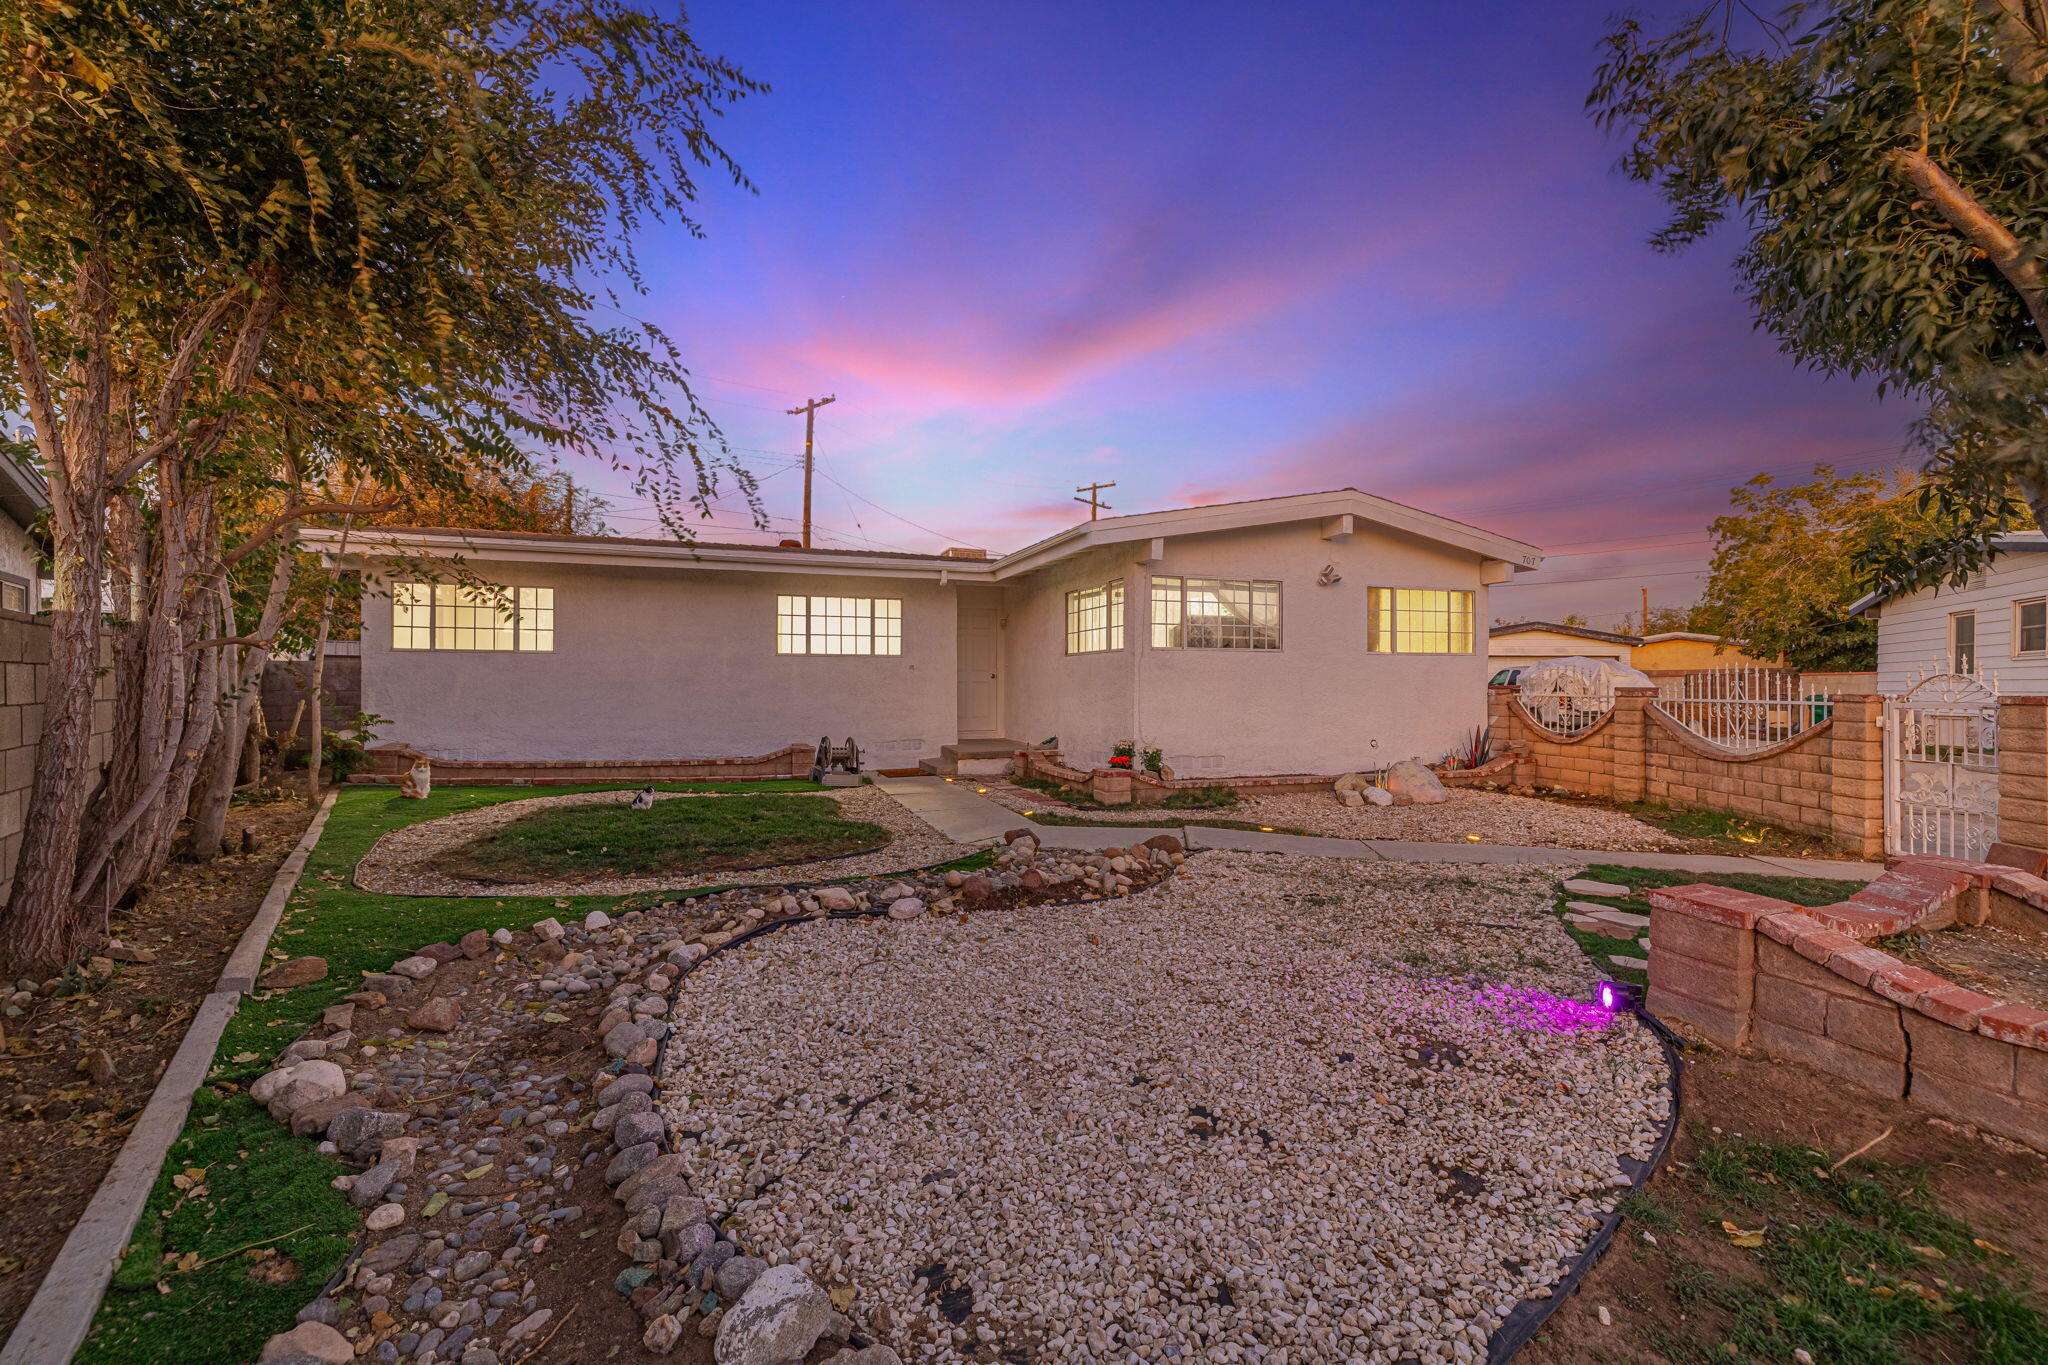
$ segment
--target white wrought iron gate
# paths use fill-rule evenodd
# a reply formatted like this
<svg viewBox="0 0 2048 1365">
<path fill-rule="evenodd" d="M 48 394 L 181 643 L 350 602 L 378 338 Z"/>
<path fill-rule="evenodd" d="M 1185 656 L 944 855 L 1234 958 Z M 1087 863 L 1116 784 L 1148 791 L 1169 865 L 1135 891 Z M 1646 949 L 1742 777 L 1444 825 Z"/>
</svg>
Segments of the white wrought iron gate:
<svg viewBox="0 0 2048 1365">
<path fill-rule="evenodd" d="M 1888 847 L 1894 853 L 1982 859 L 1996 838 L 1998 801 L 1998 701 L 1994 686 L 1978 676 L 1939 671 L 1926 675 L 1904 694 L 1886 700 L 1884 730 L 1884 772 Z"/>
</svg>

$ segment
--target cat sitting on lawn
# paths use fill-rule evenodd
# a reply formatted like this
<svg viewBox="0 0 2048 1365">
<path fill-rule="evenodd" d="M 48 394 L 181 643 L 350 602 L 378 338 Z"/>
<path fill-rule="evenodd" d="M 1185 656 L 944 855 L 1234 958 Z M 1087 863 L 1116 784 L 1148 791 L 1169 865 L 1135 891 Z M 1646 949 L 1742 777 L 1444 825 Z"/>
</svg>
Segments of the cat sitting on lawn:
<svg viewBox="0 0 2048 1365">
<path fill-rule="evenodd" d="M 635 794 L 630 801 L 630 808 L 634 810 L 650 810 L 654 802 L 654 789 L 653 785 L 648 785 Z"/>
</svg>

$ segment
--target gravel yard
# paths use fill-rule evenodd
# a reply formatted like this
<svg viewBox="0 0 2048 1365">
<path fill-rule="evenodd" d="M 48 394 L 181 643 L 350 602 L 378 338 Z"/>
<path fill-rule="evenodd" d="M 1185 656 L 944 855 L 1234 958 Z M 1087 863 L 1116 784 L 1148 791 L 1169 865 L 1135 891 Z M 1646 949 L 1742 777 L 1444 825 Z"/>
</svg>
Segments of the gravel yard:
<svg viewBox="0 0 2048 1365">
<path fill-rule="evenodd" d="M 973 846 L 954 843 L 879 789 L 864 786 L 815 793 L 838 801 L 847 819 L 877 823 L 895 835 L 887 846 L 874 852 L 750 870 L 722 870 L 697 876 L 658 875 L 561 882 L 486 885 L 453 877 L 424 866 L 445 852 L 546 806 L 630 801 L 633 791 L 581 793 L 504 802 L 403 827 L 382 837 L 356 868 L 355 883 L 361 890 L 399 895 L 513 897 L 517 896 L 612 895 L 733 884 L 790 883 L 821 879 L 882 875 L 947 861 L 974 851 Z M 717 800 L 719 795 L 656 792 L 656 799 Z"/>
<path fill-rule="evenodd" d="M 1545 1292 L 1621 1191 L 1617 1156 L 1647 1157 L 1668 1104 L 1662 1059 L 1646 1031 L 1585 1006 L 1595 975 L 1549 911 L 1555 872 L 1208 854 L 1192 859 L 1170 882 L 1119 901 L 904 921 L 833 921 L 785 929 L 713 958 L 680 984 L 663 1088 L 672 1126 L 705 1134 L 680 1146 L 691 1183 L 754 1254 L 801 1263 L 828 1289 L 848 1291 L 855 1323 L 908 1360 L 1104 1360 L 1473 1361 L 1516 1301 Z"/>
<path fill-rule="evenodd" d="M 1255 796 L 1242 803 L 1232 818 L 1338 837 L 1428 842 L 1468 842 L 1468 835 L 1478 834 L 1480 843 L 1622 851 L 1678 848 L 1684 842 L 1628 815 L 1599 807 L 1483 790 L 1448 788 L 1448 801 L 1431 805 L 1346 808 L 1330 793 Z"/>
<path fill-rule="evenodd" d="M 1466 836 L 1477 833 L 1483 843 L 1619 851 L 1675 849 L 1685 842 L 1628 815 L 1599 807 L 1476 789 L 1447 788 L 1449 800 L 1433 805 L 1346 808 L 1331 791 L 1251 795 L 1229 810 L 1209 811 L 1156 808 L 1071 808 L 1052 804 L 1045 795 L 998 780 L 981 783 L 982 795 L 1013 810 L 1070 813 L 1101 822 L 1141 825 L 1200 824 L 1205 818 L 1294 829 L 1334 837 L 1456 843 L 1471 842 Z"/>
</svg>

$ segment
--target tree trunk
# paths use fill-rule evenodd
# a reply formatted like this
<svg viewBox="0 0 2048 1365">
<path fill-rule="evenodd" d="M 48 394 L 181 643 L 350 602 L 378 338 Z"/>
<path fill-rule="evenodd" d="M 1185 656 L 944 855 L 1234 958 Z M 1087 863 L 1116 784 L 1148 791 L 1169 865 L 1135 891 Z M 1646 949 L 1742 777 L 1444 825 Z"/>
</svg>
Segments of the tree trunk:
<svg viewBox="0 0 2048 1365">
<path fill-rule="evenodd" d="M 54 578 L 50 648 L 42 698 L 43 722 L 10 899 L 0 915 L 0 951 L 18 969 L 40 975 L 64 966 L 82 945 L 83 923 L 72 895 L 84 811 L 93 791 L 91 747 L 94 699 L 100 674 L 102 565 L 106 526 L 106 481 L 112 394 L 110 272 L 104 252 L 94 251 L 83 262 L 73 311 L 79 343 L 69 367 L 68 403 L 60 438 L 53 414 L 40 403 L 32 403 L 40 448 L 45 452 L 52 507 Z M 26 371 L 24 383 L 41 377 Z"/>
<path fill-rule="evenodd" d="M 260 703 L 262 680 L 271 656 L 269 645 L 281 619 L 293 573 L 293 555 L 288 545 L 278 551 L 265 601 L 253 632 L 257 641 L 243 650 L 232 698 L 211 752 L 194 817 L 191 839 L 191 855 L 202 862 L 210 860 L 218 854 L 237 777 L 241 768 L 252 718 Z M 231 633 L 236 629 L 229 609 L 224 606 Z"/>
<path fill-rule="evenodd" d="M 324 753 L 323 683 L 325 652 L 331 625 L 331 617 L 341 558 L 346 555 L 353 519 L 345 515 L 335 563 L 329 566 L 326 585 L 309 672 L 310 742 L 308 761 L 308 799 L 317 802 L 320 795 L 321 764 Z M 349 503 L 353 507 L 364 487 L 360 481 L 351 493 Z"/>
</svg>

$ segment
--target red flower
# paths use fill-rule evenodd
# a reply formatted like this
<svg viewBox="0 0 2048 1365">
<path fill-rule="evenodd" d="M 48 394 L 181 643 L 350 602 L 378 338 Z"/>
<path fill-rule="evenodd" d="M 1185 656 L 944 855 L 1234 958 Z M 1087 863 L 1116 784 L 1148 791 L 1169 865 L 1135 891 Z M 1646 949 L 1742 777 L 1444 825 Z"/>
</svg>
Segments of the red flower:
<svg viewBox="0 0 2048 1365">
<path fill-rule="evenodd" d="M 1110 767 L 1128 769 L 1132 767 L 1133 759 L 1131 755 L 1113 755 L 1109 760 Z"/>
</svg>

